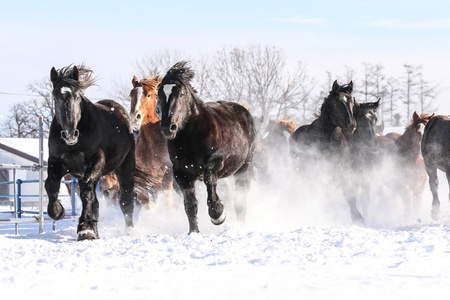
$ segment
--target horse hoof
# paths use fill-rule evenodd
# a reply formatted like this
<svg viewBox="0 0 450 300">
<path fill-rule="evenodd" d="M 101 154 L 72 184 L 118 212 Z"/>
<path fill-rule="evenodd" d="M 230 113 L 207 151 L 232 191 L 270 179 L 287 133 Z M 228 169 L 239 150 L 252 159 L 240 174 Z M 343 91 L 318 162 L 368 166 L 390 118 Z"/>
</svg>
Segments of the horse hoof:
<svg viewBox="0 0 450 300">
<path fill-rule="evenodd" d="M 59 221 L 57 220 L 62 220 L 65 216 L 65 210 L 64 208 L 59 201 L 55 201 L 52 206 L 49 202 L 47 209 L 48 215 L 54 220 Z"/>
<path fill-rule="evenodd" d="M 435 221 L 439 221 L 440 217 L 441 217 L 440 210 L 436 209 L 437 210 L 433 209 L 432 208 L 431 215 L 432 219 Z"/>
<path fill-rule="evenodd" d="M 78 236 L 77 241 L 90 240 L 94 240 L 99 238 L 95 232 L 93 231 L 95 230 L 85 230 L 78 232 Z"/>
<path fill-rule="evenodd" d="M 226 218 L 226 214 L 224 210 L 221 215 L 220 214 L 219 218 L 215 219 L 211 218 L 211 222 L 215 225 L 220 225 L 224 222 Z"/>
</svg>

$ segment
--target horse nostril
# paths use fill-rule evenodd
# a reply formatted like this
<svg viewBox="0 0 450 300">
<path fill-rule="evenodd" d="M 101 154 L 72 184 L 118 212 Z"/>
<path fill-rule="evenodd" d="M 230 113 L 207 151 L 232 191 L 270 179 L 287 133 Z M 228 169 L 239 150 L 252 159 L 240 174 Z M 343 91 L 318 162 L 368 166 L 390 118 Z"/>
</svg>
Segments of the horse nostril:
<svg viewBox="0 0 450 300">
<path fill-rule="evenodd" d="M 79 131 L 77 128 L 74 132 L 73 136 L 76 138 L 79 136 Z"/>
<path fill-rule="evenodd" d="M 141 115 L 139 114 L 137 114 L 136 117 L 136 119 L 139 119 L 137 120 L 141 119 Z"/>
<path fill-rule="evenodd" d="M 173 131 L 171 132 L 176 131 L 177 127 L 177 125 L 176 124 L 172 124 L 170 127 L 170 131 Z"/>
</svg>

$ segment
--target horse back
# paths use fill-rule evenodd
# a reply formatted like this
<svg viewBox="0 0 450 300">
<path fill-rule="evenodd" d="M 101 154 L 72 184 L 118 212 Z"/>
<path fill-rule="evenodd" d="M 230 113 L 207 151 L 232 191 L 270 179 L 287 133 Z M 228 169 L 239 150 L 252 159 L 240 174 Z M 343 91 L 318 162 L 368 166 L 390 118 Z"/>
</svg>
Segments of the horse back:
<svg viewBox="0 0 450 300">
<path fill-rule="evenodd" d="M 440 169 L 444 171 L 449 167 L 450 153 L 450 116 L 444 116 L 440 115 L 432 118 L 425 127 L 421 146 L 422 154 L 426 163 L 432 162 L 434 164 Z"/>
</svg>

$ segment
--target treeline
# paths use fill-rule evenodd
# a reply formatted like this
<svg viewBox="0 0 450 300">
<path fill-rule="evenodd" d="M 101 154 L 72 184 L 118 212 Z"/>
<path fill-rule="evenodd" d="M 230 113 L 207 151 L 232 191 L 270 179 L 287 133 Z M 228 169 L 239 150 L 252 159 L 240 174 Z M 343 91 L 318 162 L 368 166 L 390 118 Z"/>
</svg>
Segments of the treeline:
<svg viewBox="0 0 450 300">
<path fill-rule="evenodd" d="M 354 97 L 360 102 L 376 101 L 378 97 L 382 99 L 378 119 L 387 125 L 400 126 L 408 122 L 414 111 L 428 113 L 436 111 L 437 85 L 425 80 L 421 65 L 417 66 L 405 64 L 403 75 L 399 77 L 388 76 L 382 64 L 362 63 L 363 70 L 362 75 L 346 65 L 344 74 L 333 74 L 326 70 L 326 82 L 319 82 L 311 76 L 303 62 L 289 63 L 283 52 L 275 47 L 256 45 L 250 45 L 243 48 L 224 48 L 209 56 L 203 56 L 197 59 L 191 59 L 191 63 L 196 73 L 193 84 L 202 100 L 207 101 L 223 100 L 233 101 L 246 105 L 254 116 L 267 116 L 273 119 L 289 118 L 299 125 L 311 122 L 315 117 L 323 100 L 327 96 L 335 79 L 342 84 L 354 81 Z M 41 80 L 28 85 L 28 91 L 37 97 L 11 106 L 10 113 L 0 124 L 2 137 L 38 137 L 38 116 L 44 116 L 44 131 L 47 135 L 54 110 L 51 93 L 52 89 L 49 77 L 45 77 Z M 148 76 L 163 75 L 177 61 L 189 59 L 183 52 L 175 50 L 161 50 L 144 56 L 136 61 L 135 74 L 141 79 Z M 115 82 L 108 96 L 122 103 L 128 109 L 132 74 L 129 81 Z"/>
</svg>

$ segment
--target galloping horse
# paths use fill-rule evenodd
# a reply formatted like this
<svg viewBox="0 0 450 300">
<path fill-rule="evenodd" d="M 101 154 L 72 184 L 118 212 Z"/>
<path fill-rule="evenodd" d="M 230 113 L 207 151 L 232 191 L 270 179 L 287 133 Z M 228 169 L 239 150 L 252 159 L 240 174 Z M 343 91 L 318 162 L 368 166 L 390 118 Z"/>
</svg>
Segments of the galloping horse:
<svg viewBox="0 0 450 300">
<path fill-rule="evenodd" d="M 256 133 L 252 116 L 246 108 L 236 103 L 219 101 L 205 103 L 199 99 L 190 82 L 195 74 L 184 60 L 177 63 L 167 72 L 158 88 L 158 103 L 156 110 L 161 121 L 161 130 L 168 141 L 168 148 L 173 167 L 174 175 L 184 198 L 185 209 L 189 223 L 189 233 L 198 232 L 197 212 L 198 208 L 194 185 L 197 180 L 202 180 L 206 183 L 208 197 L 207 201 L 209 215 L 213 224 L 218 225 L 222 224 L 226 218 L 223 204 L 216 192 L 217 180 L 234 174 L 236 188 L 241 197 L 235 201 L 235 209 L 238 220 L 244 221 L 246 214 L 246 195 L 249 189 L 253 169 L 252 160 L 255 144 Z"/>
<path fill-rule="evenodd" d="M 406 128 L 403 134 L 395 140 L 396 152 L 396 181 L 401 184 L 397 189 L 399 191 L 404 203 L 407 214 L 412 210 L 417 212 L 420 207 L 423 192 L 425 188 L 427 178 L 424 160 L 421 155 L 421 147 L 422 135 L 427 124 L 435 115 L 421 114 L 420 116 L 414 111 L 411 123 Z M 401 192 L 403 188 L 405 191 Z"/>
<path fill-rule="evenodd" d="M 350 164 L 353 177 L 354 175 L 353 193 L 351 197 L 355 197 L 355 199 L 349 202 L 356 202 L 358 198 L 367 202 L 370 201 L 370 195 L 371 175 L 377 156 L 377 113 L 380 103 L 380 98 L 377 102 L 359 103 L 355 101 L 354 114 L 357 124 L 356 129 L 353 134 L 346 136 L 348 142 L 350 155 Z"/>
<path fill-rule="evenodd" d="M 352 96 L 353 86 L 352 81 L 347 85 L 341 86 L 335 80 L 328 96 L 324 101 L 321 107 L 320 114 L 311 124 L 301 126 L 292 134 L 290 144 L 290 151 L 293 162 L 301 171 L 307 172 L 311 168 L 316 168 L 315 163 L 320 162 L 327 161 L 331 164 L 335 179 L 342 180 L 345 168 L 348 168 L 349 150 L 347 140 L 345 135 L 349 136 L 356 130 L 356 121 L 353 114 L 354 100 Z M 359 221 L 363 219 L 354 202 L 346 195 L 350 208 L 353 221 Z M 341 186 L 344 190 L 347 194 L 347 184 L 342 183 Z"/>
<path fill-rule="evenodd" d="M 437 221 L 440 217 L 440 202 L 438 194 L 439 181 L 437 175 L 437 169 L 438 169 L 446 173 L 448 183 L 450 188 L 450 116 L 438 115 L 431 119 L 425 127 L 422 142 L 421 148 L 424 161 L 429 180 L 430 189 L 433 197 L 432 206 L 432 218 Z"/>
<path fill-rule="evenodd" d="M 155 187 L 159 190 L 164 190 L 168 191 L 169 206 L 173 206 L 173 199 L 172 195 L 173 187 L 173 178 L 172 163 L 169 156 L 167 145 L 167 141 L 160 129 L 160 121 L 157 116 L 155 110 L 157 102 L 157 85 L 161 82 L 162 78 L 158 76 L 145 78 L 140 81 L 134 76 L 132 80 L 133 88 L 130 93 L 131 101 L 131 105 L 130 114 L 133 127 L 140 129 L 136 141 L 136 165 L 156 179 L 157 183 Z M 147 192 L 138 192 L 137 199 L 141 204 L 148 208 L 151 204 L 151 193 Z"/>
<path fill-rule="evenodd" d="M 53 87 L 52 93 L 55 103 L 55 116 L 51 124 L 49 138 L 48 176 L 45 185 L 49 200 L 48 207 L 48 215 L 55 220 L 64 219 L 65 211 L 58 198 L 61 178 L 67 173 L 79 180 L 81 198 L 82 202 L 82 211 L 77 229 L 78 240 L 93 239 L 99 238 L 98 229 L 99 203 L 95 191 L 96 186 L 101 176 L 114 172 L 117 176 L 120 186 L 120 206 L 124 216 L 127 227 L 132 227 L 134 180 L 151 183 L 151 179 L 135 168 L 135 144 L 129 120 L 129 115 L 122 106 L 111 100 L 102 100 L 96 103 L 90 102 L 83 93 L 94 82 L 91 77 L 92 71 L 82 66 L 69 66 L 58 70 L 51 68 L 50 76 Z"/>
</svg>

